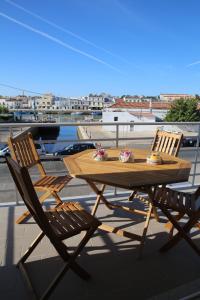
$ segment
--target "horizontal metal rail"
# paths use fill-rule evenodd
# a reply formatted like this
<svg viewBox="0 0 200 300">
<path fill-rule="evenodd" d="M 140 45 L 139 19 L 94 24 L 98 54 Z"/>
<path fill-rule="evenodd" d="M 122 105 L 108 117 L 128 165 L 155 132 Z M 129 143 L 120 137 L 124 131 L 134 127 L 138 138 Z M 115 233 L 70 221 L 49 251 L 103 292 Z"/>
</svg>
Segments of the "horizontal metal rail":
<svg viewBox="0 0 200 300">
<path fill-rule="evenodd" d="M 197 171 L 197 166 L 200 162 L 198 155 L 199 155 L 200 131 L 200 122 L 143 122 L 105 122 L 107 123 L 99 122 L 85 122 L 66 122 L 52 123 L 30 123 L 26 122 L 22 123 L 0 123 L 0 131 L 4 132 L 9 130 L 11 136 L 17 131 L 15 130 L 19 129 L 22 131 L 29 128 L 44 127 L 56 127 L 60 126 L 71 127 L 87 127 L 102 126 L 100 127 L 109 126 L 115 126 L 115 136 L 110 138 L 97 138 L 89 137 L 85 139 L 81 137 L 77 142 L 77 139 L 47 140 L 35 140 L 36 143 L 45 144 L 53 144 L 57 143 L 62 144 L 68 143 L 87 142 L 113 142 L 116 147 L 118 147 L 120 142 L 125 141 L 143 141 L 143 144 L 147 144 L 150 145 L 150 141 L 153 141 L 153 136 L 135 136 L 123 137 L 124 133 L 119 130 L 120 126 L 127 126 L 131 125 L 146 126 L 152 125 L 156 127 L 161 128 L 164 126 L 173 125 L 184 126 L 184 130 L 187 129 L 185 126 L 195 126 L 198 128 L 197 132 L 193 135 L 190 133 L 188 133 L 187 138 L 196 139 L 195 143 L 196 143 L 195 147 L 187 147 L 181 148 L 181 152 L 193 151 L 194 155 L 192 162 L 193 168 L 189 178 L 192 178 L 192 183 L 194 187 L 195 182 L 195 178 L 200 175 Z M 58 159 L 63 157 L 61 156 L 55 156 L 47 154 L 48 155 L 41 155 L 41 158 L 45 160 L 53 160 Z M 72 186 L 80 187 L 84 185 L 83 184 L 78 184 Z M 64 173 L 64 171 L 60 170 L 55 173 Z M 48 172 L 53 174 L 53 171 Z"/>
<path fill-rule="evenodd" d="M 88 126 L 111 126 L 116 125 L 114 126 L 129 125 L 153 125 L 157 127 L 159 126 L 170 125 L 179 125 L 183 126 L 188 125 L 200 125 L 200 122 L 68 122 L 48 123 L 22 123 L 18 122 L 20 123 L 0 123 L 0 128 L 3 127 L 7 127 L 7 128 L 11 127 L 15 128 L 16 127 L 48 127 L 67 126 L 83 126 L 81 125 Z"/>
</svg>

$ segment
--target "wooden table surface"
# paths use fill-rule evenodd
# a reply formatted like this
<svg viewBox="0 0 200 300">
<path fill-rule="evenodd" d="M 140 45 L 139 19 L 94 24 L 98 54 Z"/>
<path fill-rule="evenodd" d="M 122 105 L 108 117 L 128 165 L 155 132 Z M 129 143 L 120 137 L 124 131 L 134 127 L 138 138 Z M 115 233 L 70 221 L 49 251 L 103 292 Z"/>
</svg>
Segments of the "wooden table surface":
<svg viewBox="0 0 200 300">
<path fill-rule="evenodd" d="M 135 158 L 134 162 L 127 163 L 123 163 L 118 160 L 120 149 L 107 149 L 108 157 L 107 161 L 95 161 L 92 157 L 94 150 L 87 150 L 71 156 L 65 157 L 63 160 L 71 176 L 84 179 L 102 183 L 107 185 L 129 189 L 133 189 L 139 186 L 149 186 L 187 181 L 188 179 L 191 167 L 191 163 L 188 161 L 162 153 L 161 156 L 163 160 L 163 164 L 157 165 L 151 165 L 146 163 L 146 158 L 149 154 L 149 150 L 139 149 L 128 149 L 132 151 Z"/>
</svg>

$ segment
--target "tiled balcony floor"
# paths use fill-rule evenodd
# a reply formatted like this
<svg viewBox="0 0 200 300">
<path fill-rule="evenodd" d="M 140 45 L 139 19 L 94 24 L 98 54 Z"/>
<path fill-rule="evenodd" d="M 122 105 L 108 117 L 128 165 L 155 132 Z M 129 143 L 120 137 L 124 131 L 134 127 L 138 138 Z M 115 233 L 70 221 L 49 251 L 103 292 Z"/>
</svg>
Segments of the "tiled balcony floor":
<svg viewBox="0 0 200 300">
<path fill-rule="evenodd" d="M 167 239 L 167 234 L 163 223 L 167 221 L 161 216 L 161 223 L 151 220 L 148 232 L 148 238 L 145 246 L 143 260 L 137 260 L 138 248 L 138 242 L 100 231 L 96 232 L 87 245 L 79 258 L 79 262 L 91 273 L 92 277 L 88 282 L 83 281 L 71 271 L 67 272 L 53 293 L 50 299 L 96 300 L 101 299 L 178 299 L 187 295 L 198 291 L 200 286 L 200 259 L 187 244 L 183 241 L 166 254 L 160 254 L 158 250 L 164 243 Z M 31 298 L 19 271 L 15 266 L 17 261 L 39 232 L 39 229 L 32 219 L 26 224 L 16 225 L 15 220 L 24 210 L 24 206 L 6 206 L 0 208 L 0 225 L 1 229 L 0 234 L 0 300 L 18 299 L 23 300 Z M 28 267 L 31 273 L 36 289 L 40 294 L 62 264 L 55 251 L 46 237 L 33 253 L 29 260 Z M 123 228 L 128 226 L 130 231 L 141 233 L 144 218 L 117 211 L 113 212 L 100 205 L 98 212 L 98 217 L 104 222 Z M 69 247 L 72 251 L 79 241 L 79 236 L 66 240 Z M 86 201 L 81 200 L 83 205 L 90 210 L 94 202 L 93 198 Z M 200 247 L 200 232 L 196 231 L 192 234 Z M 122 197 L 118 200 L 125 201 Z"/>
</svg>

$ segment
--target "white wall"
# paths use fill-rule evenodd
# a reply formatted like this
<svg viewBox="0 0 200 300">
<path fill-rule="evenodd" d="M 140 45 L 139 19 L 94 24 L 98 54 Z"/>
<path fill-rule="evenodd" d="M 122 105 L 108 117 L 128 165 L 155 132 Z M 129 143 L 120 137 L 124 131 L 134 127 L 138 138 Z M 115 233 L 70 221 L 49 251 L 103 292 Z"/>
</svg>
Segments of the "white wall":
<svg viewBox="0 0 200 300">
<path fill-rule="evenodd" d="M 155 126 L 153 125 L 146 126 L 142 124 L 144 122 L 155 122 L 155 117 L 149 118 L 142 117 L 141 119 L 133 115 L 126 111 L 122 112 L 119 112 L 103 111 L 102 116 L 102 122 L 113 122 L 117 123 L 126 122 L 133 122 L 133 125 L 125 125 L 119 126 L 119 131 L 126 132 L 130 132 L 130 131 L 134 132 L 149 131 L 155 131 Z M 104 126 L 104 129 L 108 131 L 115 131 L 116 129 L 117 128 L 113 125 L 114 126 Z M 141 122 L 141 123 L 141 125 L 134 125 L 134 122 Z M 118 118 L 117 122 L 116 120 L 115 122 L 115 118 Z M 160 126 L 160 123 L 157 124 Z"/>
<path fill-rule="evenodd" d="M 146 112 L 151 113 L 157 117 L 161 118 L 162 120 L 166 115 L 168 110 L 166 109 L 150 109 L 138 108 L 130 109 L 130 110 L 126 108 L 119 108 L 118 110 L 126 112 L 130 111 L 131 112 Z M 108 108 L 110 107 L 106 108 L 106 111 L 109 111 L 114 112 L 112 111 L 117 110 L 117 108 L 113 109 L 115 108 Z"/>
</svg>

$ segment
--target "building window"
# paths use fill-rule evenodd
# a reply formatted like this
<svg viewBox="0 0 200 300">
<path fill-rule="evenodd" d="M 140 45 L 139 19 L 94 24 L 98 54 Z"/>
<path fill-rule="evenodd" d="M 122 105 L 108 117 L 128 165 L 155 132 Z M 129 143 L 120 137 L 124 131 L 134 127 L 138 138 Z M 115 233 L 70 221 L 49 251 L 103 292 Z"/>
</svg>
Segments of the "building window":
<svg viewBox="0 0 200 300">
<path fill-rule="evenodd" d="M 118 121 L 118 117 L 114 117 L 114 121 Z"/>
</svg>

